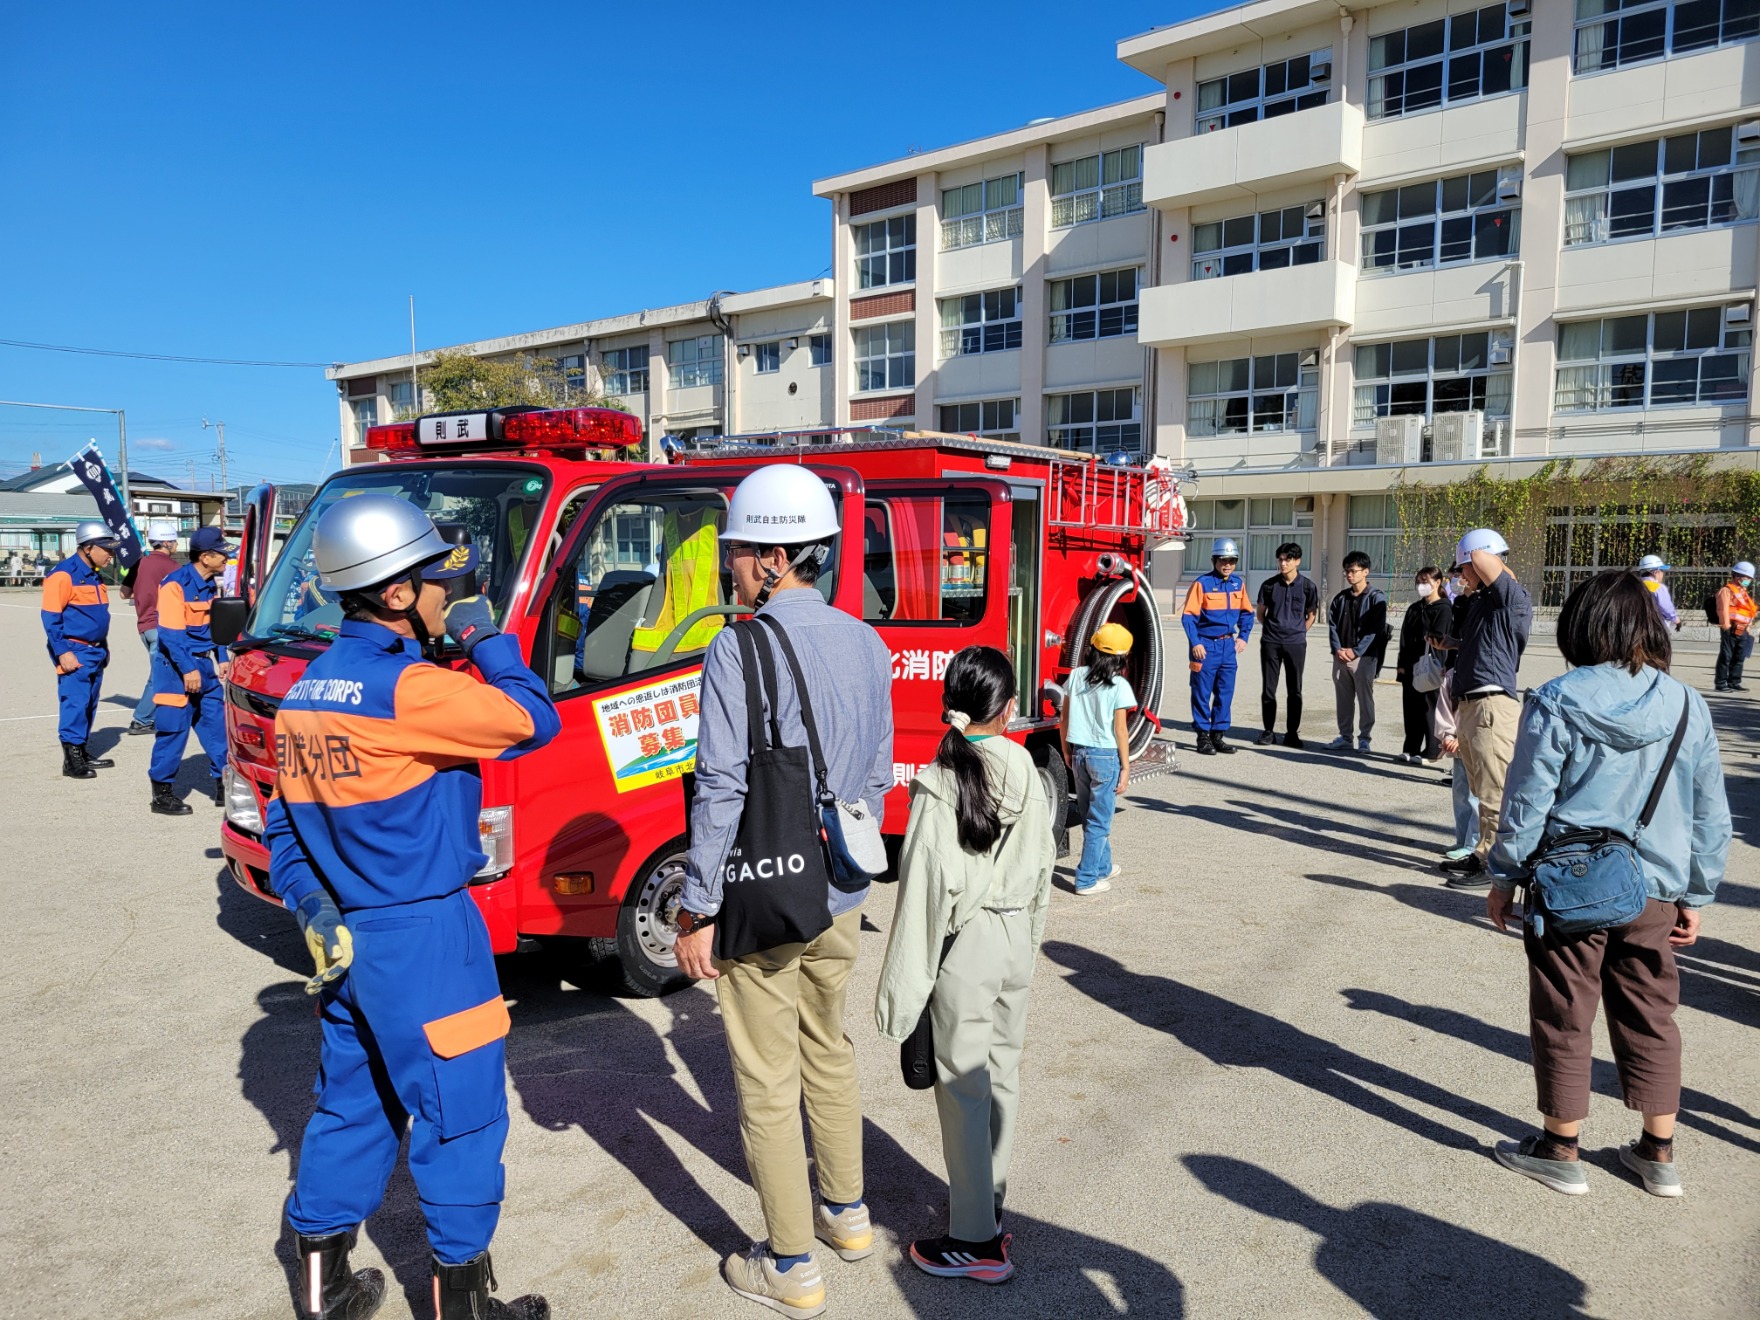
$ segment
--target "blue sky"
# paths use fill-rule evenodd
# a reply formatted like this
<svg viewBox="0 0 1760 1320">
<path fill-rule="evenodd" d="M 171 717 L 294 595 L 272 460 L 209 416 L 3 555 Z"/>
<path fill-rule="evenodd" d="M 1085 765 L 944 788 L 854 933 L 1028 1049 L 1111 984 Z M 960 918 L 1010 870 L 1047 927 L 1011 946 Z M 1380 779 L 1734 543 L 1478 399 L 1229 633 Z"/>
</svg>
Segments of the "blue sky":
<svg viewBox="0 0 1760 1320">
<path fill-rule="evenodd" d="M 460 4 L 11 5 L 0 44 L 0 164 L 10 197 L 0 212 L 0 338 L 188 356 L 329 362 L 407 352 L 407 296 L 412 295 L 423 349 L 816 276 L 829 262 L 829 206 L 810 194 L 811 179 L 1152 91 L 1156 85 L 1115 60 L 1116 40 L 1212 6 L 1181 3 L 946 5 L 704 4 L 474 7 Z M 127 409 L 131 467 L 206 485 L 218 475 L 209 421 L 226 421 L 230 481 L 311 480 L 336 462 L 337 408 L 321 370 L 202 366 L 0 348 L 0 398 Z M 114 459 L 114 418 L 0 408 L 0 477 L 24 469 L 33 450 L 55 462 L 95 435 Z"/>
</svg>

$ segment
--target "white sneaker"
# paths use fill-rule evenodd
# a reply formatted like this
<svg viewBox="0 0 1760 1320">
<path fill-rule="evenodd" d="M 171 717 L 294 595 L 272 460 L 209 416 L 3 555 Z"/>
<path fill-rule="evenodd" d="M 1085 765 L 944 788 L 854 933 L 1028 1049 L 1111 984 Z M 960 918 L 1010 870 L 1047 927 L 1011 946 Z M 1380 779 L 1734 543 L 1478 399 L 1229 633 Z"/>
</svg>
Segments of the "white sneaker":
<svg viewBox="0 0 1760 1320">
<path fill-rule="evenodd" d="M 1350 750 L 1351 746 L 1351 738 L 1341 735 L 1324 745 L 1326 750 Z"/>
<path fill-rule="evenodd" d="M 1103 878 L 1086 887 L 1078 885 L 1074 888 L 1077 896 L 1091 896 L 1109 891 L 1112 887 L 1110 878 Z M 1117 875 L 1119 871 L 1115 868 L 1113 875 Z"/>
</svg>

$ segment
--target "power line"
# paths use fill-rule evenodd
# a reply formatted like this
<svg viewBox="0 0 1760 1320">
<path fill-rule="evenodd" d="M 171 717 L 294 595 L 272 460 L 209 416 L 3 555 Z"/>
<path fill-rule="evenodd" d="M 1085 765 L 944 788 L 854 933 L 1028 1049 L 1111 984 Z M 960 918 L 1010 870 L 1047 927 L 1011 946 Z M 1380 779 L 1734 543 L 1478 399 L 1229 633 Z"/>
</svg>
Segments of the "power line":
<svg viewBox="0 0 1760 1320">
<path fill-rule="evenodd" d="M 193 364 L 280 368 L 325 368 L 339 364 L 321 362 L 233 359 L 161 354 L 57 345 L 0 338 L 0 346 L 86 355 Z"/>
</svg>

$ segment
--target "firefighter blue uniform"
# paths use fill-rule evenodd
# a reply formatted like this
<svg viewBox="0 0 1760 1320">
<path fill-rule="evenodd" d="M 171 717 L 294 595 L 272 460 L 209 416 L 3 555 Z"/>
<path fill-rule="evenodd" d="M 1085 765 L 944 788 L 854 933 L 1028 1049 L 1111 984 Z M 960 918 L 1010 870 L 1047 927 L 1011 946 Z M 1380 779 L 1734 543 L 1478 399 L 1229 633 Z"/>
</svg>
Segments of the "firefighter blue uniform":
<svg viewBox="0 0 1760 1320">
<path fill-rule="evenodd" d="M 1242 577 L 1238 573 L 1222 576 L 1213 570 L 1200 575 L 1188 591 L 1181 618 L 1190 647 L 1204 646 L 1205 657 L 1191 660 L 1192 719 L 1199 734 L 1227 732 L 1231 725 L 1232 698 L 1237 668 L 1236 639 L 1245 642 L 1253 629 L 1254 615 Z"/>
<path fill-rule="evenodd" d="M 512 759 L 548 743 L 561 728 L 554 704 L 509 635 L 486 636 L 470 655 L 486 682 L 424 661 L 418 643 L 373 622 L 351 619 L 287 693 L 276 720 L 277 787 L 265 820 L 271 884 L 290 910 L 327 893 L 352 935 L 353 961 L 321 996 L 322 1045 L 316 1110 L 306 1129 L 287 1218 L 298 1233 L 315 1236 L 351 1230 L 379 1207 L 407 1124 L 410 1162 L 434 1255 L 446 1265 L 461 1265 L 487 1250 L 498 1220 L 505 1181 L 501 1159 L 507 1128 L 503 1041 L 509 1026 L 484 920 L 465 886 L 487 860 L 479 845 L 480 759 Z"/>
<path fill-rule="evenodd" d="M 99 574 L 78 552 L 56 566 L 43 580 L 41 617 L 52 662 L 71 652 L 79 666 L 71 672 L 57 675 L 60 741 L 82 748 L 87 741 L 101 693 L 103 673 L 108 661 L 109 607 L 107 589 Z"/>
<path fill-rule="evenodd" d="M 169 784 L 176 779 L 192 725 L 210 764 L 210 770 L 216 784 L 223 774 L 227 759 L 223 687 L 217 675 L 216 662 L 226 660 L 225 649 L 214 644 L 209 629 L 209 611 L 219 591 L 217 578 L 205 578 L 193 562 L 169 574 L 161 584 L 158 599 L 158 646 L 152 658 L 155 739 L 148 774 L 154 783 Z M 186 690 L 185 676 L 193 672 L 200 677 L 199 692 Z"/>
</svg>

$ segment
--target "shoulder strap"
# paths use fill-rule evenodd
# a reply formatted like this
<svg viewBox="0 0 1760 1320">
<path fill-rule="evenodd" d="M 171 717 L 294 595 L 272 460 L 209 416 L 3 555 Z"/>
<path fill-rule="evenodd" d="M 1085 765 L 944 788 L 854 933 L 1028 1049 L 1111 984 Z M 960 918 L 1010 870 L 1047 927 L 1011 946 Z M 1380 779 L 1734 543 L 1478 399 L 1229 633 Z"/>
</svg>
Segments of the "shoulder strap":
<svg viewBox="0 0 1760 1320">
<path fill-rule="evenodd" d="M 821 805 L 828 805 L 834 798 L 827 785 L 827 763 L 819 738 L 807 688 L 797 655 L 786 632 L 775 619 L 759 615 L 753 622 L 764 627 L 774 636 L 782 651 L 790 672 L 797 694 L 802 722 L 806 731 L 818 789 L 818 799 Z"/>
<path fill-rule="evenodd" d="M 1657 808 L 1665 785 L 1685 736 L 1689 718 L 1691 695 L 1690 691 L 1684 691 L 1683 696 L 1683 708 L 1671 741 L 1639 820 L 1638 827 L 1640 831 L 1648 826 Z"/>
<path fill-rule="evenodd" d="M 757 638 L 748 624 L 735 622 L 728 627 L 740 648 L 746 695 L 749 746 L 755 751 L 768 749 L 781 744 L 774 709 L 774 698 L 768 700 L 760 674 Z M 767 704 L 770 710 L 771 737 L 766 741 L 764 716 Z M 770 691 L 774 693 L 774 681 L 772 677 Z"/>
</svg>

